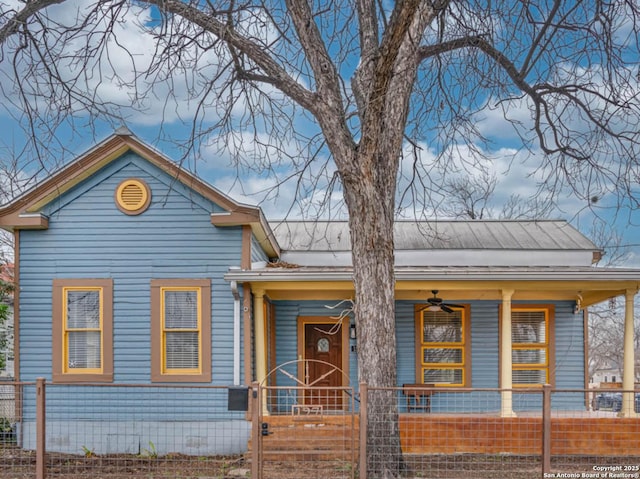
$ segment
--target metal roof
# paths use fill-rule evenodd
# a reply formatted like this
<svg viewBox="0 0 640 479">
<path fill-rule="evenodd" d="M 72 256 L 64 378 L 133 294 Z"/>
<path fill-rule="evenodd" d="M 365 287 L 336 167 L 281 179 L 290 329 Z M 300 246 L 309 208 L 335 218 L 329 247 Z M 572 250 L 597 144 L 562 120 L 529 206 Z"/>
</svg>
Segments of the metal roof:
<svg viewBox="0 0 640 479">
<path fill-rule="evenodd" d="M 567 222 L 562 220 L 526 221 L 479 220 L 467 221 L 443 220 L 425 222 L 407 221 L 396 221 L 394 235 L 396 250 L 563 250 L 599 251 L 599 248 Z M 276 239 L 282 250 L 297 251 L 350 251 L 350 237 L 348 223 L 344 221 L 284 221 L 279 223 L 271 222 Z"/>
</svg>

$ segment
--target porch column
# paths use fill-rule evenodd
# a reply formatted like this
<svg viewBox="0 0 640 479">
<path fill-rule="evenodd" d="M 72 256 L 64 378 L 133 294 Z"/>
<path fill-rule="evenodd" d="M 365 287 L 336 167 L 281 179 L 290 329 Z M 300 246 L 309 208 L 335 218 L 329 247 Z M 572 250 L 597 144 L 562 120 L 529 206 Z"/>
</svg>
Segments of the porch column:
<svg viewBox="0 0 640 479">
<path fill-rule="evenodd" d="M 623 358 L 623 377 L 622 384 L 623 390 L 628 391 L 623 393 L 622 405 L 620 413 L 620 417 L 635 417 L 636 415 L 634 408 L 634 394 L 632 391 L 634 388 L 635 371 L 634 346 L 634 300 L 636 292 L 631 290 L 626 290 L 625 297 L 625 312 L 624 335 Z"/>
<path fill-rule="evenodd" d="M 261 383 L 265 378 L 267 373 L 266 358 L 266 345 L 265 328 L 264 305 L 264 297 L 265 291 L 261 289 L 253 289 L 254 299 L 254 322 L 255 344 L 255 366 L 256 382 Z"/>
<path fill-rule="evenodd" d="M 501 392 L 501 417 L 514 417 L 512 402 L 512 331 L 511 308 L 511 299 L 515 290 L 502 290 L 502 313 L 501 324 L 500 347 L 501 354 L 500 360 L 501 382 L 501 389 L 507 389 Z"/>
</svg>

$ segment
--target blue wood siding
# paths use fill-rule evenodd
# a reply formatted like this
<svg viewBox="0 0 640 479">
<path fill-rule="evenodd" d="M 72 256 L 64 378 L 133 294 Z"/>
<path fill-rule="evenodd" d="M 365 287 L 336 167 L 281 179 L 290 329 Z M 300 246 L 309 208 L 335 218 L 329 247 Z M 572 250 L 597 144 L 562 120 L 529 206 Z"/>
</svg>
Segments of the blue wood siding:
<svg viewBox="0 0 640 479">
<path fill-rule="evenodd" d="M 48 231 L 23 231 L 20 235 L 20 279 L 21 285 L 20 318 L 20 378 L 27 382 L 40 376 L 51 379 L 51 311 L 52 281 L 56 278 L 113 278 L 114 291 L 114 383 L 146 383 L 150 381 L 150 280 L 176 278 L 210 278 L 212 289 L 212 342 L 213 384 L 228 385 L 233 381 L 233 299 L 229 284 L 222 279 L 229 266 L 239 264 L 241 255 L 241 227 L 217 228 L 210 223 L 210 213 L 223 211 L 220 207 L 189 189 L 134 153 L 127 153 L 48 205 L 44 212 L 50 219 Z M 152 202 L 148 210 L 139 216 L 127 216 L 118 210 L 114 201 L 114 192 L 120 181 L 132 177 L 144 179 L 152 191 Z"/>
<path fill-rule="evenodd" d="M 253 234 L 251 237 L 251 262 L 268 262 L 269 258 L 260 245 Z"/>
<path fill-rule="evenodd" d="M 584 350 L 584 324 L 582 312 L 576 316 L 573 312 L 574 302 L 569 302 L 556 303 L 555 341 L 556 345 L 555 358 L 555 380 L 557 389 L 585 389 Z M 573 393 L 555 393 L 552 398 L 552 407 L 558 409 L 578 409 L 584 406 L 584 392 Z"/>
</svg>

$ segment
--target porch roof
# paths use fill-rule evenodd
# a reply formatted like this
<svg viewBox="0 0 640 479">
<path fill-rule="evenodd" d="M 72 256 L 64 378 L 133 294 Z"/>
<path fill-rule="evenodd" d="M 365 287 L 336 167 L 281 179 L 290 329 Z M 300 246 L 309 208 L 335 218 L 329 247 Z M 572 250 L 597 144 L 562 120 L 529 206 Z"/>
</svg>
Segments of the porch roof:
<svg viewBox="0 0 640 479">
<path fill-rule="evenodd" d="M 426 299 L 432 295 L 431 290 L 439 290 L 449 300 L 500 299 L 502 289 L 515 289 L 514 300 L 579 300 L 581 305 L 587 306 L 622 295 L 628 290 L 636 291 L 640 290 L 640 270 L 628 268 L 575 267 L 557 266 L 467 267 L 457 266 L 441 267 L 395 267 L 396 297 L 400 299 Z M 231 269 L 225 276 L 225 280 L 246 283 L 264 290 L 275 300 L 293 297 L 302 299 L 350 297 L 353 290 L 353 269 L 349 267 L 292 267 L 267 267 L 249 270 Z"/>
</svg>

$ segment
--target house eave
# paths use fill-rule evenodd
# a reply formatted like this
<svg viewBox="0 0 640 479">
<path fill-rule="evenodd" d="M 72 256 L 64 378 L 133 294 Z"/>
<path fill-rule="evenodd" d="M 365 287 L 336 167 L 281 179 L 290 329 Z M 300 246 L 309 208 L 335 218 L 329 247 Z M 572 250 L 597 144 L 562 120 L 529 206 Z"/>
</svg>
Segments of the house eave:
<svg viewBox="0 0 640 479">
<path fill-rule="evenodd" d="M 517 293 L 513 299 L 546 300 L 579 300 L 583 308 L 622 295 L 627 291 L 638 291 L 640 287 L 640 270 L 581 268 L 477 268 L 395 268 L 396 298 L 401 299 L 426 299 L 433 290 L 447 291 L 454 299 L 500 299 L 500 290 L 515 289 Z M 345 297 L 353 297 L 352 268 L 265 268 L 260 270 L 230 270 L 225 276 L 225 280 L 246 283 L 264 290 L 274 299 L 283 299 L 291 297 L 323 299 Z"/>
<path fill-rule="evenodd" d="M 260 245 L 270 258 L 279 257 L 281 252 L 274 235 L 268 223 L 260 209 L 251 207 L 247 207 L 240 211 L 224 212 L 211 214 L 211 223 L 215 226 L 220 227 L 241 226 L 246 225 L 250 226 L 253 234 Z"/>
<path fill-rule="evenodd" d="M 46 215 L 39 213 L 21 213 L 15 212 L 9 215 L 0 217 L 0 227 L 9 231 L 22 230 L 46 230 L 49 226 L 49 220 Z"/>
<path fill-rule="evenodd" d="M 554 250 L 470 249 L 440 249 L 410 250 L 405 249 L 394 251 L 395 267 L 444 267 L 448 266 L 463 267 L 469 266 L 486 267 L 532 267 L 592 267 L 594 253 L 590 250 L 582 250 L 562 249 Z M 288 251 L 284 250 L 280 258 L 287 263 L 297 264 L 312 267 L 352 267 L 352 255 L 350 251 Z"/>
<path fill-rule="evenodd" d="M 585 267 L 581 268 L 527 267 L 461 267 L 455 268 L 440 267 L 436 268 L 395 268 L 395 281 L 454 280 L 488 281 L 492 280 L 511 281 L 585 281 L 589 282 L 608 281 L 620 281 L 631 282 L 640 286 L 640 270 L 611 268 L 603 269 Z M 225 276 L 225 280 L 241 282 L 264 281 L 276 282 L 297 281 L 352 281 L 353 277 L 352 268 L 302 268 L 266 268 L 258 270 L 230 270 Z"/>
</svg>

